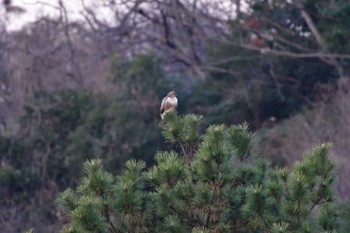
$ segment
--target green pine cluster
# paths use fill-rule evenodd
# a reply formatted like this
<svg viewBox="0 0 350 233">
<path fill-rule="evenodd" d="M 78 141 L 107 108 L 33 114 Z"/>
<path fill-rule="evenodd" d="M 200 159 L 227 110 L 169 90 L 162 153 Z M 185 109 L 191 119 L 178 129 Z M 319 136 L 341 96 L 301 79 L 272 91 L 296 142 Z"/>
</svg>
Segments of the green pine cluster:
<svg viewBox="0 0 350 233">
<path fill-rule="evenodd" d="M 174 151 L 158 152 L 155 156 L 155 165 L 148 169 L 143 161 L 128 161 L 121 175 L 115 177 L 104 169 L 101 160 L 92 160 L 83 164 L 85 175 L 76 190 L 68 189 L 60 194 L 58 201 L 67 214 L 67 223 L 60 232 L 92 232 L 96 233 L 112 232 L 191 232 L 196 233 L 223 232 L 248 233 L 261 232 L 281 233 L 304 232 L 336 232 L 338 226 L 337 213 L 334 207 L 334 195 L 331 187 L 334 180 L 334 166 L 328 157 L 330 144 L 323 144 L 316 146 L 305 155 L 304 161 L 295 163 L 292 169 L 270 167 L 268 162 L 255 154 L 256 136 L 250 132 L 246 124 L 229 126 L 221 125 L 212 125 L 202 133 L 201 123 L 202 117 L 194 115 L 179 116 L 175 113 L 167 115 L 163 130 L 163 134 L 167 141 L 173 144 Z"/>
</svg>

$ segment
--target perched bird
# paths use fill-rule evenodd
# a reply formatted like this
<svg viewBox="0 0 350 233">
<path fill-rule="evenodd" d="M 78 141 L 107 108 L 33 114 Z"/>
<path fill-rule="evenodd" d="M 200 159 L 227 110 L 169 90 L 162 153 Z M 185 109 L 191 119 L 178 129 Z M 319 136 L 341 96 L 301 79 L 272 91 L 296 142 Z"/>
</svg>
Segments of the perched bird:
<svg viewBox="0 0 350 233">
<path fill-rule="evenodd" d="M 161 119 L 161 123 L 167 113 L 175 111 L 178 105 L 178 100 L 174 91 L 170 91 L 163 99 L 161 103 L 160 110 Z"/>
</svg>

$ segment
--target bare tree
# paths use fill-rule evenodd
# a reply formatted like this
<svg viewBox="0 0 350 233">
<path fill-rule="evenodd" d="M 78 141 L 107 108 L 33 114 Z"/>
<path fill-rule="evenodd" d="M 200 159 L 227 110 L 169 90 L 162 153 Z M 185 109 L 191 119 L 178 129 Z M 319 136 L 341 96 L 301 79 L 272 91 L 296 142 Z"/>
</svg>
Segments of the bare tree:
<svg viewBox="0 0 350 233">
<path fill-rule="evenodd" d="M 325 50 L 326 45 L 319 28 L 314 19 L 300 1 L 281 1 L 277 3 L 264 1 L 220 0 L 211 1 L 199 0 L 168 0 L 164 1 L 156 0 L 147 1 L 143 0 L 126 1 L 118 0 L 114 1 L 104 1 L 104 5 L 110 7 L 116 17 L 117 25 L 113 27 L 100 21 L 93 9 L 85 5 L 85 18 L 92 30 L 103 27 L 105 31 L 113 31 L 119 43 L 123 43 L 129 52 L 140 51 L 152 49 L 162 53 L 171 65 L 180 65 L 200 77 L 205 77 L 211 71 L 230 73 L 234 74 L 234 70 L 223 69 L 221 65 L 232 61 L 252 59 L 251 55 L 245 57 L 239 54 L 226 57 L 221 60 L 209 61 L 208 56 L 208 50 L 212 44 L 215 44 L 234 47 L 252 52 L 259 56 L 271 55 L 278 57 L 286 57 L 292 59 L 318 59 L 326 64 L 334 67 L 341 76 L 344 68 L 341 61 L 350 59 L 350 54 L 341 54 Z M 277 10 L 296 11 L 300 16 L 301 21 L 298 25 L 286 16 L 278 19 L 269 17 Z M 259 3 L 262 10 L 258 11 L 253 9 Z M 332 1 L 327 0 L 325 4 L 331 5 Z M 283 20 L 290 21 L 286 24 Z"/>
</svg>

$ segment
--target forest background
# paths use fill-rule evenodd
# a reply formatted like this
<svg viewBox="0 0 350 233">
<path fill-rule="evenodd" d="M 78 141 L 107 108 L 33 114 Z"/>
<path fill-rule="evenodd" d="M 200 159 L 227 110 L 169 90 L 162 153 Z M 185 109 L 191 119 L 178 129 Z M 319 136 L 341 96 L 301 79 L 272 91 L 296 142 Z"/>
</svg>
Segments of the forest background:
<svg viewBox="0 0 350 233">
<path fill-rule="evenodd" d="M 349 174 L 350 96 L 349 90 L 350 52 L 350 3 L 346 0 L 216 0 L 210 1 L 188 0 L 103 0 L 90 4 L 77 0 L 81 4 L 80 17 L 72 17 L 68 2 L 58 0 L 54 6 L 42 0 L 33 4 L 50 6 L 57 14 L 42 13 L 19 28 L 12 28 L 28 11 L 28 5 L 4 0 L 0 28 L 0 196 L 0 229 L 10 233 L 32 228 L 37 232 L 57 232 L 66 219 L 56 203 L 57 194 L 69 187 L 75 187 L 82 176 L 82 164 L 88 159 L 101 158 L 107 170 L 118 175 L 125 161 L 131 159 L 142 159 L 150 166 L 157 151 L 171 148 L 162 137 L 159 125 L 159 107 L 162 97 L 174 89 L 179 97 L 179 114 L 193 113 L 204 115 L 204 126 L 221 123 L 232 124 L 247 122 L 260 137 L 259 152 L 275 166 L 289 166 L 295 161 L 301 159 L 304 151 L 316 143 L 333 142 L 331 158 L 336 164 L 337 178 L 334 189 L 339 199 L 339 205 L 346 206 L 350 192 Z M 107 18 L 101 17 L 101 10 L 108 13 Z M 345 206 L 344 215 L 350 212 Z"/>
</svg>

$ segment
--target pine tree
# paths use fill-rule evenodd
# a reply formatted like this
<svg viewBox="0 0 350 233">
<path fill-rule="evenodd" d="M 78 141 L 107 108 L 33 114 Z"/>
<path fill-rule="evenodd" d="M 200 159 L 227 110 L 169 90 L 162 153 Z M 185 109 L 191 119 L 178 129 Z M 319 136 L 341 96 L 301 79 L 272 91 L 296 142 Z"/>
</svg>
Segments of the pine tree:
<svg viewBox="0 0 350 233">
<path fill-rule="evenodd" d="M 123 173 L 116 177 L 104 170 L 101 159 L 88 161 L 83 165 L 85 176 L 76 190 L 68 189 L 60 194 L 58 201 L 67 213 L 68 223 L 63 227 L 62 232 L 172 232 L 191 232 L 195 233 L 218 232 L 269 232 L 273 233 L 300 232 L 335 232 L 337 228 L 337 212 L 334 207 L 334 195 L 331 187 L 334 180 L 334 166 L 328 157 L 330 144 L 321 144 L 306 153 L 304 161 L 295 163 L 291 169 L 283 168 L 271 168 L 268 162 L 255 153 L 256 136 L 250 132 L 246 124 L 229 126 L 215 125 L 208 127 L 204 133 L 200 133 L 201 116 L 191 115 L 179 116 L 175 113 L 168 114 L 162 130 L 166 140 L 174 145 L 174 151 L 158 152 L 155 156 L 155 165 L 147 170 L 145 162 L 131 160 L 126 163 Z"/>
</svg>

